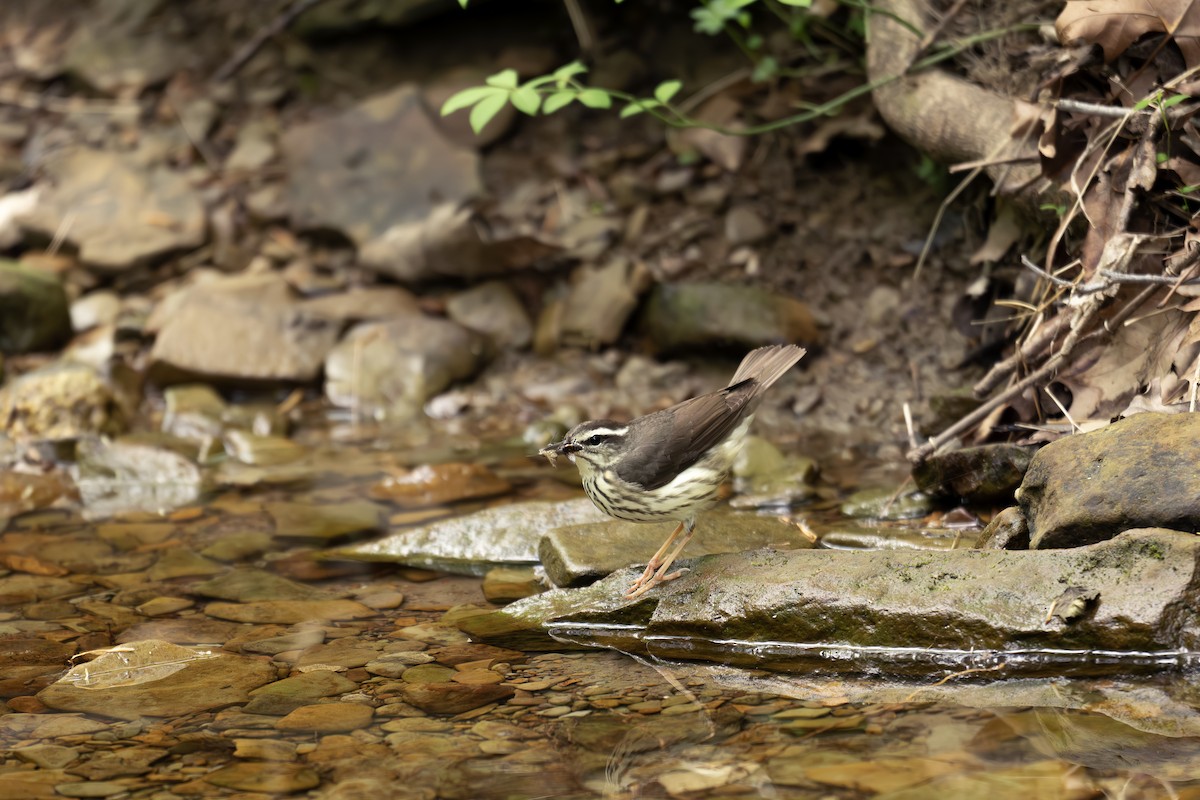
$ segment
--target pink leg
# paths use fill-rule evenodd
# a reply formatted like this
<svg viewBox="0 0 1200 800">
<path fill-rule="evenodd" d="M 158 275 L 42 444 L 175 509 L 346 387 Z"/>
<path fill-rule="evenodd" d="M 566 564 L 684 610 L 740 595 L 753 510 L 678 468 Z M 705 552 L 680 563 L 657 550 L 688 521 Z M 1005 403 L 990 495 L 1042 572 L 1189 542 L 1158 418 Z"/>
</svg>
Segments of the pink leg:
<svg viewBox="0 0 1200 800">
<path fill-rule="evenodd" d="M 680 524 L 652 559 L 643 575 L 634 582 L 626 593 L 627 598 L 638 597 L 659 584 L 677 578 L 687 570 L 680 570 L 667 575 L 667 571 L 689 542 L 695 531 L 695 519 L 693 518 Z M 667 557 L 662 557 L 681 530 L 684 535 Z"/>
</svg>

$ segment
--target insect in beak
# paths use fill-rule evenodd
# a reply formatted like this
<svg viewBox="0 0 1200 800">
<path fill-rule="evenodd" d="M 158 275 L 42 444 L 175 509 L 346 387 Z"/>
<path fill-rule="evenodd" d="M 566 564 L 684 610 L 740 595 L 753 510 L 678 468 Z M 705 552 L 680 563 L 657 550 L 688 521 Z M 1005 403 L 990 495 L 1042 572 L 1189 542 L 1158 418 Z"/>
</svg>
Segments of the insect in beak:
<svg viewBox="0 0 1200 800">
<path fill-rule="evenodd" d="M 564 455 L 569 457 L 582 448 L 574 442 L 565 441 L 550 444 L 540 450 L 539 455 L 546 457 L 551 465 L 556 466 L 557 457 Z"/>
</svg>

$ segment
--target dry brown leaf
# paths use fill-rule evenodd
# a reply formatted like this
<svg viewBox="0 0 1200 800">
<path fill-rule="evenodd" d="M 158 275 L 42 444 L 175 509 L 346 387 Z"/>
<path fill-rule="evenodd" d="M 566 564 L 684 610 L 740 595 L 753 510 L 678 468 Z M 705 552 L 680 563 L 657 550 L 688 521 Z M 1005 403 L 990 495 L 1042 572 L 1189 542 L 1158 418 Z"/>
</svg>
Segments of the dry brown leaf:
<svg viewBox="0 0 1200 800">
<path fill-rule="evenodd" d="M 1067 44 L 1080 40 L 1097 44 L 1103 49 L 1105 62 L 1113 61 L 1141 36 L 1153 33 L 1174 34 L 1189 68 L 1198 63 L 1192 59 L 1200 55 L 1195 38 L 1200 32 L 1200 19 L 1195 0 L 1070 0 L 1056 21 L 1056 29 L 1060 42 Z"/>
<path fill-rule="evenodd" d="M 1058 380 L 1072 390 L 1071 415 L 1075 420 L 1112 417 L 1119 413 L 1142 388 L 1170 371 L 1187 334 L 1191 316 L 1175 310 L 1170 310 L 1119 328 L 1108 346 L 1094 348 L 1086 357 L 1058 376 Z"/>
<path fill-rule="evenodd" d="M 999 206 L 995 218 L 989 228 L 986 240 L 971 256 L 968 262 L 972 265 L 987 262 L 994 262 L 1000 260 L 1019 239 L 1022 232 L 1021 226 L 1011 205 L 1006 203 Z"/>
</svg>

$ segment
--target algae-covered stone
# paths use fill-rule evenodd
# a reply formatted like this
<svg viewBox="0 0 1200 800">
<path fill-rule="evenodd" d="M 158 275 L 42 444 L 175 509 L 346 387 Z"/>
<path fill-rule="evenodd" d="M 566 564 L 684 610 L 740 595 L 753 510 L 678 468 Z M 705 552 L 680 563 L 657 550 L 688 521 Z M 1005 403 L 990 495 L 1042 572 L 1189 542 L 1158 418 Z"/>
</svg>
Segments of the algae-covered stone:
<svg viewBox="0 0 1200 800">
<path fill-rule="evenodd" d="M 1011 669 L 1060 673 L 1065 669 L 1122 671 L 1144 663 L 1145 653 L 1192 652 L 1200 644 L 1199 577 L 1200 537 L 1162 529 L 1130 531 L 1110 541 L 1075 549 L 1046 551 L 955 550 L 950 552 L 801 550 L 785 552 L 764 551 L 709 556 L 681 563 L 692 571 L 631 601 L 623 596 L 635 570 L 624 570 L 584 589 L 551 591 L 458 623 L 477 641 L 522 649 L 601 646 L 667 658 L 699 659 L 787 670 L 822 665 L 844 670 L 926 671 L 931 665 L 958 666 L 1004 662 Z M 1068 621 L 1048 614 L 1068 586 L 1083 587 L 1097 599 Z M 1094 651 L 1110 652 L 1102 662 L 1092 657 Z"/>
<path fill-rule="evenodd" d="M 798 300 L 778 294 L 763 287 L 713 283 L 691 283 L 676 285 L 659 285 L 652 290 L 639 320 L 640 331 L 658 352 L 676 352 L 721 346 L 746 350 L 764 345 L 787 342 L 812 344 L 819 341 L 819 332 L 809 308 Z"/>
<path fill-rule="evenodd" d="M 931 495 L 948 497 L 956 501 L 963 499 L 978 503 L 984 503 L 1008 499 L 1020 483 L 1034 454 L 1033 448 L 1010 444 L 993 444 L 935 453 L 913 470 L 913 477 L 919 489 Z"/>
<path fill-rule="evenodd" d="M 667 537 L 675 523 L 650 524 L 613 520 L 560 527 L 548 533 L 539 543 L 538 552 L 547 576 L 556 586 L 576 586 L 592 582 L 618 569 L 637 563 L 645 563 Z M 813 547 L 813 541 L 796 526 L 778 517 L 722 512 L 702 515 L 684 555 L 736 552 L 768 547 L 784 550 Z"/>
<path fill-rule="evenodd" d="M 25 374 L 0 390 L 0 431 L 17 440 L 30 439 L 60 441 L 101 433 L 112 433 L 117 425 L 115 400 L 112 391 L 92 368 L 81 364 L 58 363 Z"/>
<path fill-rule="evenodd" d="M 1071 547 L 1106 540 L 1129 528 L 1160 527 L 1192 532 L 1200 531 L 1200 413 L 1142 413 L 1092 432 L 1064 437 L 1042 448 L 1032 460 L 1017 499 L 1029 525 L 1031 548 Z"/>
<path fill-rule="evenodd" d="M 0 353 L 19 353 L 52 350 L 65 343 L 71 334 L 71 322 L 67 297 L 61 282 L 55 276 L 24 268 L 15 262 L 0 259 Z"/>
</svg>

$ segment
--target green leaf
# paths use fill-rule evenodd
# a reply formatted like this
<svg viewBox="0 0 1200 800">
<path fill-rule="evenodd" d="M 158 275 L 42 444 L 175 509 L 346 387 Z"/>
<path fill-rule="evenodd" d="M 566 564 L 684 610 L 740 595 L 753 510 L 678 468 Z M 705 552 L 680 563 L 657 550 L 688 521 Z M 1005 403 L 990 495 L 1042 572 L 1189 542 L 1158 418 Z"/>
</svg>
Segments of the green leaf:
<svg viewBox="0 0 1200 800">
<path fill-rule="evenodd" d="M 1160 92 L 1155 92 L 1141 99 L 1133 106 L 1133 110 L 1144 110 L 1150 106 L 1154 102 L 1160 98 Z"/>
<path fill-rule="evenodd" d="M 580 74 L 586 73 L 588 68 L 582 63 L 578 61 L 574 61 L 559 68 L 552 73 L 553 77 L 558 81 L 560 86 L 573 77 Z"/>
<path fill-rule="evenodd" d="M 532 86 L 526 85 L 513 91 L 509 98 L 515 108 L 526 114 L 532 116 L 536 115 L 541 104 L 541 96 Z"/>
<path fill-rule="evenodd" d="M 661 83 L 655 88 L 654 93 L 655 98 L 661 103 L 667 103 L 675 96 L 682 86 L 681 80 L 669 80 Z"/>
<path fill-rule="evenodd" d="M 503 109 L 508 101 L 508 93 L 496 93 L 478 102 L 471 111 L 469 121 L 473 131 L 478 135 L 497 113 Z"/>
<path fill-rule="evenodd" d="M 512 69 L 507 69 L 488 77 L 485 82 L 490 86 L 508 89 L 516 89 L 518 82 L 518 75 L 516 71 Z"/>
<path fill-rule="evenodd" d="M 690 14 L 695 21 L 694 29 L 698 32 L 710 35 L 719 35 L 724 29 L 724 20 L 709 9 L 701 7 L 693 9 Z"/>
<path fill-rule="evenodd" d="M 1177 94 L 1165 99 L 1158 105 L 1162 109 L 1166 109 L 1179 104 L 1191 98 L 1187 95 Z"/>
<path fill-rule="evenodd" d="M 575 100 L 577 93 L 573 90 L 564 90 L 552 94 L 545 99 L 542 107 L 543 113 L 548 115 L 554 113 Z"/>
<path fill-rule="evenodd" d="M 463 9 L 466 9 L 468 4 L 469 0 L 458 0 L 458 1 L 460 5 Z"/>
<path fill-rule="evenodd" d="M 751 76 L 752 82 L 759 83 L 766 81 L 773 77 L 778 73 L 779 67 L 776 59 L 770 56 L 765 56 L 756 64 Z"/>
<path fill-rule="evenodd" d="M 446 116 L 464 108 L 474 105 L 486 97 L 504 92 L 492 87 L 482 86 L 484 87 L 472 87 L 459 91 L 447 99 L 441 109 L 441 115 Z"/>
<path fill-rule="evenodd" d="M 612 103 L 612 99 L 608 92 L 602 89 L 596 88 L 589 88 L 579 93 L 578 100 L 584 105 L 590 108 L 599 109 L 606 109 L 611 107 Z"/>
<path fill-rule="evenodd" d="M 810 8 L 813 0 L 778 0 L 781 4 L 793 7 L 804 8 Z"/>
</svg>

